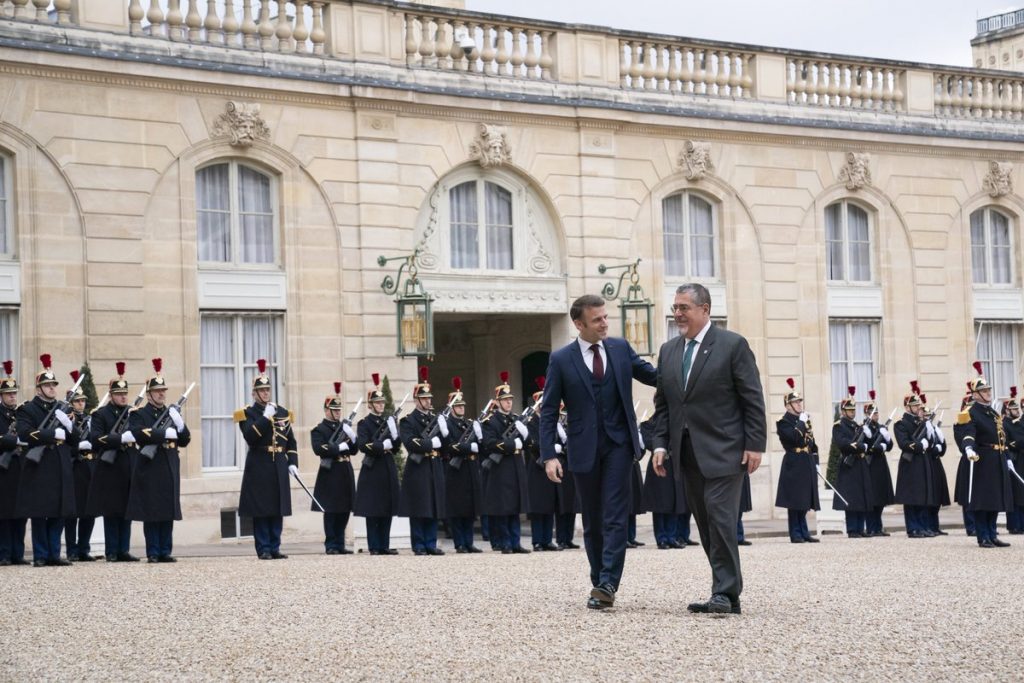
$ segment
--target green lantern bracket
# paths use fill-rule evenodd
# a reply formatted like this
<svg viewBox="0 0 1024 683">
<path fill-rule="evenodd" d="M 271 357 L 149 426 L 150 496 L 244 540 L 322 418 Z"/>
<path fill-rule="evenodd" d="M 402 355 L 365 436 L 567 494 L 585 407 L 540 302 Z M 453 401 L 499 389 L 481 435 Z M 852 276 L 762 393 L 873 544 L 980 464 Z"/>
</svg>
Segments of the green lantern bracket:
<svg viewBox="0 0 1024 683">
<path fill-rule="evenodd" d="M 638 267 L 642 259 L 638 259 L 634 262 L 607 266 L 603 264 L 598 265 L 598 272 L 603 275 L 612 270 L 622 270 L 617 283 L 609 282 L 604 285 L 601 294 L 606 301 L 621 300 L 619 305 L 622 322 L 622 335 L 640 356 L 653 356 L 652 333 L 652 319 L 654 304 L 648 299 L 639 283 Z M 622 291 L 626 276 L 629 276 L 629 284 L 625 292 Z"/>
<path fill-rule="evenodd" d="M 432 308 L 433 296 L 425 290 L 418 276 L 416 261 L 418 250 L 414 250 L 411 254 L 392 257 L 379 256 L 377 260 L 378 265 L 383 268 L 389 263 L 397 261 L 402 262 L 395 276 L 386 275 L 381 283 L 381 289 L 387 295 L 395 295 L 397 340 L 397 356 L 402 357 L 413 357 L 426 356 L 432 360 L 434 352 L 433 315 Z M 403 282 L 403 272 L 407 276 Z"/>
</svg>

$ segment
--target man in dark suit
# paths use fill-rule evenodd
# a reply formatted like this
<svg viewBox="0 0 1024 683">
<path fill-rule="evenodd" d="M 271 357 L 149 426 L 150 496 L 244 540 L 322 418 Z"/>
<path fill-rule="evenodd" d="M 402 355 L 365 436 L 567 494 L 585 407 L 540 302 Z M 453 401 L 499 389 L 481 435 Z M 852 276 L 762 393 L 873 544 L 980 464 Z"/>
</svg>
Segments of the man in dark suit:
<svg viewBox="0 0 1024 683">
<path fill-rule="evenodd" d="M 745 471 L 752 474 L 759 467 L 766 444 L 765 406 L 756 361 L 744 337 L 713 326 L 710 319 L 711 297 L 705 286 L 690 283 L 677 288 L 672 311 L 681 336 L 665 343 L 660 350 L 658 379 L 655 403 L 657 422 L 654 438 L 655 473 L 666 477 L 665 457 L 675 459 L 675 476 L 683 476 L 687 500 L 694 515 L 704 549 L 712 568 L 712 596 L 708 601 L 689 604 L 688 611 L 704 613 L 740 613 L 741 575 L 736 530 Z"/>
<path fill-rule="evenodd" d="M 624 566 L 630 497 L 630 480 L 634 454 L 640 452 L 637 422 L 632 400 L 632 379 L 654 386 L 657 378 L 657 370 L 638 356 L 625 340 L 608 337 L 608 319 L 603 298 L 585 294 L 571 305 L 570 316 L 579 333 L 578 339 L 551 354 L 546 377 L 540 424 L 541 455 L 548 478 L 559 484 L 564 473 L 555 448 L 560 403 L 564 401 L 568 416 L 567 443 L 570 454 L 567 466 L 574 476 L 583 517 L 585 547 L 590 565 L 593 589 L 587 604 L 592 610 L 613 606 Z"/>
</svg>

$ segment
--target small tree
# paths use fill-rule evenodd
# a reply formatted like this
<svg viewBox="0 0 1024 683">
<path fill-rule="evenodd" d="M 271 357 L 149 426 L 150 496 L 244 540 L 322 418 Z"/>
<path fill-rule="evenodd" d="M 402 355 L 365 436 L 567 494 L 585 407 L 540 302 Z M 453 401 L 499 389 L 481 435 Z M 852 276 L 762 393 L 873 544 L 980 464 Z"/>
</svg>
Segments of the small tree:
<svg viewBox="0 0 1024 683">
<path fill-rule="evenodd" d="M 82 378 L 80 388 L 86 399 L 86 404 L 85 411 L 87 414 L 96 408 L 99 402 L 90 365 L 86 362 L 81 366 L 80 371 Z"/>
<path fill-rule="evenodd" d="M 829 482 L 835 483 L 839 468 L 841 455 L 838 447 L 835 443 L 831 443 L 831 432 L 829 432 L 830 445 L 826 473 L 826 477 Z M 840 419 L 838 407 L 835 411 L 833 421 Z M 826 489 L 831 487 L 826 484 Z"/>
<path fill-rule="evenodd" d="M 396 407 L 393 398 L 388 375 L 385 375 L 382 382 L 381 389 L 385 399 L 385 415 L 393 414 Z M 399 441 L 395 440 L 393 450 L 399 477 L 400 479 L 404 471 L 405 457 Z"/>
</svg>

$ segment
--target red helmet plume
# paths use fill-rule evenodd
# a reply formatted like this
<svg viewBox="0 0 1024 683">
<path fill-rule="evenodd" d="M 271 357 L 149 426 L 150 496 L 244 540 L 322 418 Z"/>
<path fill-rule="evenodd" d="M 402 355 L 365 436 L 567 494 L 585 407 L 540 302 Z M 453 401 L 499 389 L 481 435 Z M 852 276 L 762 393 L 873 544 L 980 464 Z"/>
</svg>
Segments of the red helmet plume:
<svg viewBox="0 0 1024 683">
<path fill-rule="evenodd" d="M 419 369 L 419 377 L 421 383 L 426 383 L 429 378 L 429 368 L 426 366 L 421 366 Z"/>
<path fill-rule="evenodd" d="M 261 359 L 256 360 L 257 367 L 260 374 L 264 374 L 266 371 L 267 363 L 266 359 Z"/>
<path fill-rule="evenodd" d="M 927 399 L 926 395 L 922 393 L 921 395 L 920 393 L 920 398 L 922 403 L 925 404 L 927 403 Z"/>
<path fill-rule="evenodd" d="M 873 402 L 876 398 L 876 394 L 875 390 L 869 390 L 869 397 Z"/>
<path fill-rule="evenodd" d="M 13 372 L 13 361 L 9 360 L 3 361 L 3 367 L 5 372 L 7 376 L 11 376 Z"/>
<path fill-rule="evenodd" d="M 1018 390 L 1016 386 L 1011 386 L 1010 389 L 1010 398 L 1016 398 Z"/>
<path fill-rule="evenodd" d="M 920 389 L 917 380 L 912 380 L 910 383 L 911 390 L 914 395 L 920 395 Z"/>
<path fill-rule="evenodd" d="M 118 376 L 121 377 L 124 375 L 126 368 L 126 363 L 122 361 L 115 362 L 116 371 Z"/>
<path fill-rule="evenodd" d="M 80 375 L 80 372 L 77 370 L 73 370 L 69 373 L 71 377 L 73 382 L 77 382 Z"/>
<path fill-rule="evenodd" d="M 333 383 L 334 389 L 336 395 L 340 394 L 341 390 L 342 383 L 338 381 L 337 381 Z"/>
<path fill-rule="evenodd" d="M 854 386 L 848 386 L 848 395 L 853 398 L 856 394 L 856 387 Z"/>
<path fill-rule="evenodd" d="M 544 388 L 546 380 L 546 376 L 539 376 L 535 378 L 535 383 L 538 389 L 542 391 Z"/>
<path fill-rule="evenodd" d="M 795 380 L 791 377 L 786 379 L 786 382 L 790 389 L 795 389 Z"/>
<path fill-rule="evenodd" d="M 42 354 L 39 359 L 41 364 L 44 369 L 49 370 L 52 364 L 52 359 L 50 354 Z"/>
<path fill-rule="evenodd" d="M 979 361 L 975 361 L 971 364 L 979 376 L 983 375 L 982 363 Z"/>
<path fill-rule="evenodd" d="M 455 391 L 461 391 L 462 387 L 462 380 L 460 376 L 456 376 L 452 378 L 452 386 Z"/>
<path fill-rule="evenodd" d="M 502 383 L 506 383 L 507 385 L 509 378 L 509 372 L 507 371 L 501 371 L 500 374 L 500 379 Z"/>
<path fill-rule="evenodd" d="M 151 362 L 155 372 L 158 374 L 162 371 L 162 358 L 153 358 Z"/>
<path fill-rule="evenodd" d="M 380 377 L 379 373 L 372 373 L 371 378 L 372 382 L 374 386 L 379 386 L 380 382 Z"/>
</svg>

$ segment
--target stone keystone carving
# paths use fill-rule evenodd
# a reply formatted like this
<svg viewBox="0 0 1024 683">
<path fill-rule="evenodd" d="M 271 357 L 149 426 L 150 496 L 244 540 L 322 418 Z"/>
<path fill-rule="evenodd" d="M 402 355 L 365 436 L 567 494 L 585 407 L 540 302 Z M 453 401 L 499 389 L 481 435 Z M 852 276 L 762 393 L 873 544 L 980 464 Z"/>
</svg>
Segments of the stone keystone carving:
<svg viewBox="0 0 1024 683">
<path fill-rule="evenodd" d="M 470 146 L 470 158 L 476 161 L 484 168 L 511 163 L 511 147 L 505 129 L 497 126 L 486 124 L 480 124 L 477 135 Z"/>
<path fill-rule="evenodd" d="M 1013 192 L 1013 186 L 1011 174 L 1013 169 L 1012 163 L 1008 162 L 989 161 L 989 169 L 983 181 L 983 188 L 991 197 L 996 198 L 1009 194 Z"/>
<path fill-rule="evenodd" d="M 711 144 L 706 142 L 685 141 L 684 150 L 679 157 L 679 165 L 685 173 L 688 180 L 695 181 L 700 180 L 710 173 L 714 171 L 714 165 L 711 156 Z"/>
<path fill-rule="evenodd" d="M 872 184 L 870 165 L 870 155 L 867 153 L 862 153 L 848 152 L 846 156 L 846 162 L 840 171 L 838 179 L 845 184 L 848 190 L 854 191 Z"/>
<path fill-rule="evenodd" d="M 255 103 L 244 103 L 229 101 L 226 106 L 226 112 L 220 115 L 215 122 L 213 128 L 213 137 L 230 137 L 229 145 L 237 147 L 249 147 L 257 140 L 267 140 L 270 136 L 270 130 L 266 122 L 260 115 L 260 105 Z"/>
</svg>

